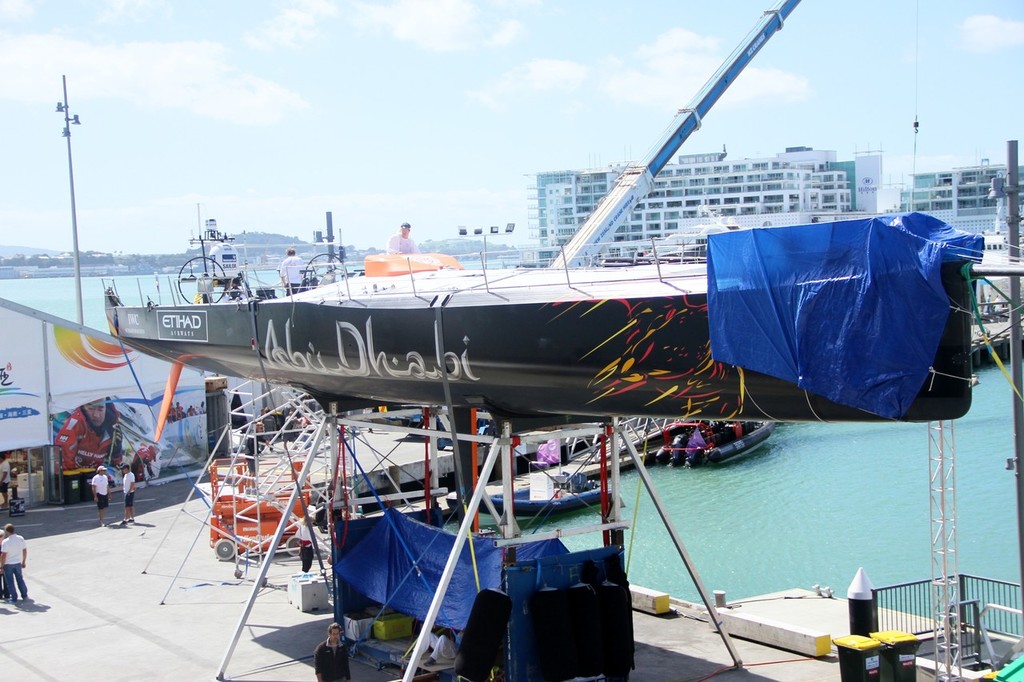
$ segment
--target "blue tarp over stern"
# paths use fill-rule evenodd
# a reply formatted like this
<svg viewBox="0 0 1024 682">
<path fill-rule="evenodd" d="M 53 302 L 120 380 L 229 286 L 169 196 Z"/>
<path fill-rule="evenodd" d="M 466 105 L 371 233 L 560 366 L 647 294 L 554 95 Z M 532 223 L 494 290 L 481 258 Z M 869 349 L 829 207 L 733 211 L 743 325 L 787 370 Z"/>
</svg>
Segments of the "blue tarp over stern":
<svg viewBox="0 0 1024 682">
<path fill-rule="evenodd" d="M 949 313 L 949 302 L 941 281 L 942 262 L 981 258 L 982 236 L 963 233 L 930 216 L 912 213 L 871 219 L 733 232 L 710 235 L 708 260 L 710 341 L 714 359 L 789 381 L 814 394 L 888 418 L 897 419 L 906 413 L 927 377 Z"/>
</svg>

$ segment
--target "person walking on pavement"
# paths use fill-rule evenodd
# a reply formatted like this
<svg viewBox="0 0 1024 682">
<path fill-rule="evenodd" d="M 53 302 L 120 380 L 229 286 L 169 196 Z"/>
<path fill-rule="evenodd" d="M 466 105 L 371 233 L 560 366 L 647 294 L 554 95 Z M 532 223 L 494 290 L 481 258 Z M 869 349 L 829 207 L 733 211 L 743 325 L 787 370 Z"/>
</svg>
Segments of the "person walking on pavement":
<svg viewBox="0 0 1024 682">
<path fill-rule="evenodd" d="M 3 570 L 6 586 L 9 593 L 9 600 L 12 604 L 17 602 L 16 593 L 20 592 L 22 601 L 28 600 L 27 590 L 23 576 L 23 571 L 27 562 L 27 546 L 23 537 L 15 533 L 15 525 L 8 523 L 4 528 L 4 537 L 0 545 L 0 566 Z"/>
<path fill-rule="evenodd" d="M 121 465 L 123 476 L 122 483 L 122 487 L 124 495 L 124 514 L 121 523 L 122 526 L 135 522 L 134 513 L 134 498 L 136 490 L 136 482 L 135 475 L 131 472 L 129 464 L 126 462 Z"/>
<path fill-rule="evenodd" d="M 0 511 L 7 511 L 9 508 L 9 491 L 11 480 L 11 465 L 7 458 L 8 456 L 6 452 L 0 454 L 0 493 L 3 499 L 2 506 L 0 506 Z"/>
<path fill-rule="evenodd" d="M 97 507 L 100 526 L 103 527 L 107 525 L 104 521 L 106 510 L 109 505 L 109 486 L 110 482 L 107 476 L 106 466 L 101 465 L 97 467 L 97 472 L 90 481 Z"/>
<path fill-rule="evenodd" d="M 300 521 L 296 532 L 296 536 L 300 542 L 300 549 L 299 549 L 302 573 L 308 573 L 312 564 L 314 552 L 308 517 L 303 517 Z"/>
<path fill-rule="evenodd" d="M 290 295 L 298 293 L 302 291 L 302 270 L 304 265 L 304 261 L 296 255 L 296 249 L 290 246 L 286 251 L 286 257 L 280 262 L 279 271 L 286 295 Z"/>
<path fill-rule="evenodd" d="M 328 639 L 317 646 L 314 653 L 314 663 L 317 682 L 349 682 L 351 678 L 349 667 L 349 659 L 347 647 L 341 639 L 342 628 L 336 621 L 328 625 Z"/>
</svg>

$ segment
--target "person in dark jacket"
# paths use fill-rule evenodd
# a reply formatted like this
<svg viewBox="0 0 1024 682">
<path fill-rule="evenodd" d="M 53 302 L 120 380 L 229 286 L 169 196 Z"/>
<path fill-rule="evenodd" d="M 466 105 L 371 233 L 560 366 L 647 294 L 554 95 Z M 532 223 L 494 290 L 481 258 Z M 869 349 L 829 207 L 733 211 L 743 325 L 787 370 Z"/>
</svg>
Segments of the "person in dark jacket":
<svg viewBox="0 0 1024 682">
<path fill-rule="evenodd" d="M 349 660 L 347 647 L 341 639 L 342 627 L 335 622 L 328 625 L 328 639 L 317 646 L 314 653 L 315 670 L 317 682 L 349 682 L 351 678 L 349 667 Z"/>
</svg>

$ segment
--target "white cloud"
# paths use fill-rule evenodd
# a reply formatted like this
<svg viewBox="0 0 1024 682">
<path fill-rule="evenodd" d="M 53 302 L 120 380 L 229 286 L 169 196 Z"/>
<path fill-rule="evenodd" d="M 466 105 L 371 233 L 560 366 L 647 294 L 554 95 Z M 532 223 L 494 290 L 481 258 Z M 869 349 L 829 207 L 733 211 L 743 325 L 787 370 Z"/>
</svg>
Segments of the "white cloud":
<svg viewBox="0 0 1024 682">
<path fill-rule="evenodd" d="M 487 42 L 488 46 L 501 47 L 513 44 L 521 37 L 525 34 L 525 27 L 521 22 L 513 20 L 509 20 L 502 23 L 490 36 Z"/>
<path fill-rule="evenodd" d="M 991 15 L 977 15 L 966 18 L 961 26 L 961 40 L 964 47 L 967 51 L 979 53 L 991 53 L 1024 45 L 1024 22 L 1007 19 Z"/>
<path fill-rule="evenodd" d="M 276 46 L 295 48 L 316 38 L 319 33 L 320 20 L 338 15 L 338 9 L 334 3 L 328 0 L 292 0 L 287 7 L 283 8 L 276 16 L 266 22 L 257 30 L 245 36 L 245 42 L 256 49 L 265 49 Z"/>
<path fill-rule="evenodd" d="M 55 35 L 4 36 L 0 33 L 0 72 L 7 74 L 0 82 L 0 99 L 34 102 L 52 101 L 55 78 L 66 73 L 74 83 L 76 98 L 105 97 L 125 99 L 140 107 L 182 109 L 205 117 L 255 125 L 276 123 L 293 111 L 309 106 L 301 96 L 276 83 L 239 70 L 230 64 L 227 51 L 222 45 L 210 42 L 187 42 L 167 43 L 145 42 L 116 45 L 93 45 Z"/>
<path fill-rule="evenodd" d="M 719 50 L 719 41 L 715 38 L 702 36 L 681 28 L 674 28 L 662 34 L 653 43 L 639 47 L 630 60 L 610 59 L 601 70 L 603 77 L 602 89 L 612 100 L 662 108 L 678 108 L 689 102 L 721 64 L 725 57 Z M 770 101 L 788 103 L 806 99 L 812 90 L 804 77 L 777 69 L 748 66 L 722 98 L 721 102 L 734 104 L 753 101 Z"/>
<path fill-rule="evenodd" d="M 0 22 L 15 22 L 27 19 L 33 16 L 35 9 L 30 0 L 0 0 Z"/>
<path fill-rule="evenodd" d="M 99 22 L 113 22 L 125 19 L 136 22 L 142 22 L 157 14 L 169 17 L 172 12 L 171 8 L 165 0 L 103 0 L 104 9 L 99 18 Z"/>
<path fill-rule="evenodd" d="M 397 0 L 385 5 L 357 1 L 352 3 L 353 21 L 359 27 L 370 30 L 378 29 L 388 32 L 397 40 L 410 43 L 425 49 L 438 52 L 457 51 L 481 45 L 488 46 L 505 46 L 516 40 L 523 32 L 523 26 L 519 22 L 482 15 L 477 5 L 471 0 Z"/>
<path fill-rule="evenodd" d="M 514 68 L 486 87 L 468 93 L 470 97 L 493 109 L 503 109 L 505 101 L 517 99 L 524 94 L 556 91 L 563 93 L 568 93 L 579 89 L 586 80 L 589 72 L 587 67 L 572 61 L 548 59 L 536 59 Z"/>
</svg>

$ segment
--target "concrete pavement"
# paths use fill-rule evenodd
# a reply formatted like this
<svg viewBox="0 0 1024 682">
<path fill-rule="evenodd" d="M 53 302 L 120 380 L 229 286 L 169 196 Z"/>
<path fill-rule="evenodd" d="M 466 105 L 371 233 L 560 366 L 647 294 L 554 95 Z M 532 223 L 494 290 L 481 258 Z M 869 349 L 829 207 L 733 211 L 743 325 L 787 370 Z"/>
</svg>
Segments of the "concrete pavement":
<svg viewBox="0 0 1024 682">
<path fill-rule="evenodd" d="M 217 561 L 209 544 L 209 533 L 202 525 L 206 505 L 196 498 L 183 506 L 190 485 L 186 480 L 141 488 L 136 499 L 137 525 L 99 528 L 94 504 L 30 509 L 24 517 L 9 519 L 28 542 L 29 553 L 25 576 L 32 601 L 16 605 L 0 603 L 0 672 L 9 680 L 104 680 L 110 682 L 150 679 L 216 680 L 253 587 L 254 567 L 240 579 L 234 578 L 235 564 Z M 721 670 L 714 680 L 838 681 L 840 677 L 835 655 L 814 660 L 742 640 L 734 640 L 747 669 L 731 671 L 732 657 L 701 611 L 678 603 L 674 615 L 659 618 L 634 612 L 637 647 L 635 680 L 658 682 L 699 680 Z M 297 557 L 277 557 L 225 669 L 225 679 L 256 681 L 313 680 L 311 653 L 333 619 L 332 613 L 303 613 L 287 602 L 288 577 L 300 570 Z M 353 661 L 354 681 L 394 680 L 400 676 L 395 667 L 382 671 Z M 113 493 L 107 520 L 119 521 L 122 512 L 120 491 Z M 839 613 L 845 613 L 845 601 L 831 600 Z M 184 508 L 199 519 L 180 512 Z"/>
</svg>

